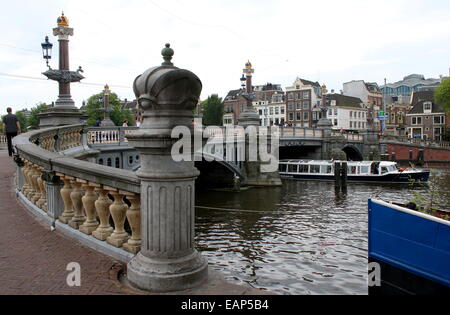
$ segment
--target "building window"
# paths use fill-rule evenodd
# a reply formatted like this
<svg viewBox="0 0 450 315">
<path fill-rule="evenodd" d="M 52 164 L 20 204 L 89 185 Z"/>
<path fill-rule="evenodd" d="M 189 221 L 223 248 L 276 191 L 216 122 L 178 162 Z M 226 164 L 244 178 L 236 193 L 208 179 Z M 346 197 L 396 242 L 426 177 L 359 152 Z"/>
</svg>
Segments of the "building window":
<svg viewBox="0 0 450 315">
<path fill-rule="evenodd" d="M 432 108 L 432 103 L 430 102 L 425 102 L 423 105 L 424 112 L 431 112 Z"/>
<path fill-rule="evenodd" d="M 350 118 L 354 117 L 353 116 L 353 112 L 351 111 L 348 113 L 350 114 Z"/>
<path fill-rule="evenodd" d="M 338 111 L 337 109 L 336 109 L 334 109 L 334 115 L 336 115 L 337 117 Z"/>
<path fill-rule="evenodd" d="M 444 116 L 435 116 L 434 119 L 434 124 L 444 124 L 445 122 Z"/>
<path fill-rule="evenodd" d="M 303 92 L 303 99 L 309 99 L 309 92 Z"/>
<path fill-rule="evenodd" d="M 293 113 L 289 113 L 289 121 L 293 121 L 294 119 L 294 114 Z"/>
<path fill-rule="evenodd" d="M 294 94 L 293 93 L 289 93 L 288 96 L 288 100 L 293 100 L 294 98 Z"/>
<path fill-rule="evenodd" d="M 303 112 L 303 120 L 305 121 L 309 121 L 309 112 Z"/>
<path fill-rule="evenodd" d="M 281 114 L 284 115 L 285 113 L 285 108 L 283 107 L 281 107 Z"/>
<path fill-rule="evenodd" d="M 412 125 L 421 125 L 422 123 L 422 117 L 412 117 Z"/>
<path fill-rule="evenodd" d="M 269 108 L 270 115 L 273 115 L 274 111 L 274 108 L 272 107 Z"/>
<path fill-rule="evenodd" d="M 296 105 L 296 109 L 299 110 L 303 109 L 301 107 L 301 102 L 298 102 Z"/>
<path fill-rule="evenodd" d="M 296 120 L 299 121 L 301 120 L 301 112 L 297 112 L 296 115 Z"/>
<path fill-rule="evenodd" d="M 288 110 L 294 110 L 294 104 L 293 103 L 289 103 L 288 106 Z"/>
<path fill-rule="evenodd" d="M 279 107 L 275 107 L 275 114 L 278 115 L 279 115 Z"/>
<path fill-rule="evenodd" d="M 337 126 L 338 124 L 338 120 L 336 119 L 334 119 L 334 126 Z"/>
<path fill-rule="evenodd" d="M 310 109 L 310 105 L 309 101 L 303 101 L 303 109 L 308 110 Z"/>
</svg>

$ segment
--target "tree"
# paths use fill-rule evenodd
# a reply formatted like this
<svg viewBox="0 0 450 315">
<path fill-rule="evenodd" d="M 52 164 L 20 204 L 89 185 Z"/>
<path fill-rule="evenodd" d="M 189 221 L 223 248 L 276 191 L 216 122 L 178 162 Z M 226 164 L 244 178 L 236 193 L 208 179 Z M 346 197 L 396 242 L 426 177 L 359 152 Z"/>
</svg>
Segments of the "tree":
<svg viewBox="0 0 450 315">
<path fill-rule="evenodd" d="M 39 103 L 35 107 L 31 109 L 31 113 L 27 121 L 28 126 L 26 126 L 30 129 L 38 129 L 39 127 L 39 119 L 38 115 L 40 114 L 42 110 L 49 108 L 49 106 L 44 103 Z"/>
<path fill-rule="evenodd" d="M 24 113 L 22 111 L 18 111 L 14 114 L 16 115 L 18 119 L 20 124 L 20 128 L 22 133 L 27 131 L 28 124 L 28 120 Z"/>
<path fill-rule="evenodd" d="M 223 117 L 224 107 L 223 100 L 217 94 L 213 94 L 204 101 L 200 103 L 203 108 L 203 125 L 208 126 L 223 126 Z"/>
<path fill-rule="evenodd" d="M 440 104 L 445 112 L 450 113 L 450 78 L 446 78 L 448 79 L 443 80 L 436 90 L 434 96 L 435 102 Z"/>
<path fill-rule="evenodd" d="M 128 109 L 122 109 L 118 95 L 115 93 L 110 93 L 109 98 L 109 105 L 112 110 L 110 113 L 110 117 L 116 126 L 122 126 L 124 120 L 128 120 L 129 126 L 134 124 L 134 119 L 132 111 Z M 85 107 L 86 113 L 89 117 L 87 121 L 87 125 L 94 126 L 97 119 L 104 120 L 104 113 L 101 109 L 104 107 L 103 100 L 104 95 L 103 92 L 94 95 L 89 98 L 87 102 Z"/>
</svg>

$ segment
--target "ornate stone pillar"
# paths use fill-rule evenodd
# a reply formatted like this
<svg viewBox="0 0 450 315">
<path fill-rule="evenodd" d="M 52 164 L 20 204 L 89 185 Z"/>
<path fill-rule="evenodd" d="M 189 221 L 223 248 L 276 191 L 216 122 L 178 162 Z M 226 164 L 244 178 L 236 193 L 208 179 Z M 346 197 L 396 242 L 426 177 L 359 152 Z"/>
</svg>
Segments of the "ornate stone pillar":
<svg viewBox="0 0 450 315">
<path fill-rule="evenodd" d="M 69 178 L 71 179 L 71 184 L 73 188 L 71 193 L 70 194 L 70 198 L 72 202 L 74 213 L 74 217 L 70 220 L 69 225 L 70 226 L 75 229 L 79 229 L 80 225 L 81 225 L 85 222 L 86 218 L 84 214 L 83 208 L 83 204 L 82 200 L 83 194 L 81 187 L 82 183 L 80 183 L 77 179 L 73 178 Z"/>
<path fill-rule="evenodd" d="M 47 193 L 46 191 L 44 182 L 42 178 L 44 168 L 40 167 L 40 175 L 37 180 L 38 185 L 40 190 L 40 197 L 36 202 L 36 206 L 41 209 L 45 211 L 47 211 L 47 206 L 46 208 L 47 200 Z"/>
<path fill-rule="evenodd" d="M 33 189 L 33 194 L 29 196 L 31 197 L 29 199 L 34 205 L 40 199 L 41 195 L 40 188 L 38 182 L 38 178 L 42 177 L 41 176 L 41 174 L 39 170 L 38 169 L 37 165 L 32 165 L 32 170 L 33 172 L 31 178 Z"/>
<path fill-rule="evenodd" d="M 114 222 L 115 228 L 112 234 L 107 238 L 107 242 L 112 245 L 116 247 L 121 247 L 128 240 L 129 236 L 124 227 L 126 218 L 126 214 L 128 207 L 123 200 L 125 193 L 114 188 L 110 187 L 105 187 L 114 198 L 114 202 L 110 206 L 109 210 Z"/>
<path fill-rule="evenodd" d="M 135 194 L 127 194 L 126 197 L 131 203 L 131 208 L 130 206 L 126 214 L 129 223 L 132 230 L 132 235 L 126 244 L 123 245 L 123 248 L 129 252 L 136 254 L 141 250 L 141 226 L 140 203 L 140 196 Z"/>
<path fill-rule="evenodd" d="M 107 195 L 107 190 L 101 187 L 99 187 L 94 190 L 100 195 L 95 203 L 95 208 L 100 220 L 100 224 L 96 230 L 91 234 L 96 238 L 100 240 L 105 241 L 113 233 L 113 229 L 109 223 L 110 214 L 109 209 L 112 202 Z"/>
<path fill-rule="evenodd" d="M 139 104 L 144 111 L 144 120 L 139 130 L 127 135 L 130 145 L 139 151 L 141 158 L 141 167 L 137 174 L 141 181 L 141 213 L 142 249 L 129 263 L 127 276 L 131 284 L 141 289 L 160 292 L 184 290 L 200 285 L 207 277 L 207 262 L 194 248 L 195 228 L 195 180 L 199 173 L 192 161 L 175 162 L 171 155 L 171 148 L 178 139 L 171 139 L 172 129 L 177 126 L 187 126 L 193 135 L 193 110 L 197 104 L 202 87 L 201 80 L 192 72 L 174 67 L 171 60 L 174 53 L 168 43 L 162 52 L 165 62 L 160 66 L 149 69 L 136 79 L 133 86 Z"/>
<path fill-rule="evenodd" d="M 59 216 L 59 220 L 67 225 L 72 218 L 73 218 L 74 214 L 73 208 L 72 201 L 70 197 L 72 190 L 72 188 L 70 180 L 71 178 L 62 174 L 55 174 L 60 177 L 63 181 L 64 185 L 60 192 L 63 200 L 64 205 L 64 209 L 63 213 Z"/>
<path fill-rule="evenodd" d="M 86 181 L 82 180 L 77 180 L 82 183 L 85 190 L 85 194 L 82 198 L 82 202 L 86 213 L 86 221 L 80 226 L 79 230 L 87 235 L 91 235 L 97 228 L 99 224 L 96 217 L 95 204 L 97 199 L 97 195 L 94 191 L 95 188 L 99 188 L 101 186 L 98 184 L 90 183 Z"/>
</svg>

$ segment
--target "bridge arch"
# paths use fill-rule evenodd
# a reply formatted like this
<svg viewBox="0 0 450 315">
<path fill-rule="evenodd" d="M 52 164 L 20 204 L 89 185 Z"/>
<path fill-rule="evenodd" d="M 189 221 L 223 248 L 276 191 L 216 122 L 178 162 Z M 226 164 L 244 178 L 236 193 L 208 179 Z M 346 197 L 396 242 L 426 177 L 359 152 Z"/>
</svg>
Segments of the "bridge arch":
<svg viewBox="0 0 450 315">
<path fill-rule="evenodd" d="M 363 161 L 363 155 L 361 152 L 355 145 L 351 144 L 347 144 L 342 148 L 342 152 L 343 150 L 347 156 L 347 160 L 352 161 Z"/>
</svg>

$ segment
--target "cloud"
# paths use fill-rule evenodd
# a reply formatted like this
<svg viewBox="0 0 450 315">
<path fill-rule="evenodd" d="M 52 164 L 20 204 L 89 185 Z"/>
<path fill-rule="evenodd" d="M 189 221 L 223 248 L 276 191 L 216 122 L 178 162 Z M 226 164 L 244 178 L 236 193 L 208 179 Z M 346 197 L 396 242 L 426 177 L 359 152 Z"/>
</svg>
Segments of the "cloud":
<svg viewBox="0 0 450 315">
<path fill-rule="evenodd" d="M 336 90 L 342 89 L 342 83 L 355 79 L 381 82 L 386 75 L 395 81 L 412 72 L 421 64 L 421 69 L 435 77 L 448 69 L 446 54 L 436 54 L 450 38 L 450 4 L 444 1 L 437 1 L 431 6 L 428 1 L 380 0 L 376 2 L 366 0 L 318 1 L 218 0 L 214 1 L 156 0 L 65 1 L 43 0 L 38 3 L 34 1 L 12 2 L 5 6 L 5 18 L 0 20 L 0 28 L 8 30 L 0 41 L 0 58 L 7 61 L 0 66 L 0 72 L 40 77 L 46 66 L 40 52 L 40 45 L 46 34 L 54 44 L 54 52 L 58 51 L 57 39 L 51 34 L 61 10 L 63 9 L 76 33 L 70 40 L 71 69 L 75 70 L 80 64 L 85 71 L 85 82 L 100 85 L 74 84 L 72 88 L 73 97 L 79 107 L 83 100 L 102 90 L 102 85 L 108 83 L 121 97 L 130 99 L 134 97 L 131 87 L 134 78 L 145 70 L 162 62 L 160 51 L 168 41 L 176 52 L 173 61 L 177 66 L 191 70 L 199 76 L 203 83 L 202 99 L 214 93 L 224 96 L 229 90 L 241 87 L 239 79 L 246 60 L 251 60 L 255 68 L 254 84 L 278 83 L 288 87 L 297 76 L 319 81 Z M 8 105 L 19 107 L 40 102 L 51 102 L 57 98 L 57 87 L 55 82 L 14 80 L 0 76 L 0 89 L 3 101 L 0 105 L 1 112 Z M 407 49 L 423 46 L 424 54 L 412 53 Z M 436 58 L 423 58 L 431 50 Z M 53 67 L 57 67 L 57 57 L 52 62 Z"/>
</svg>

